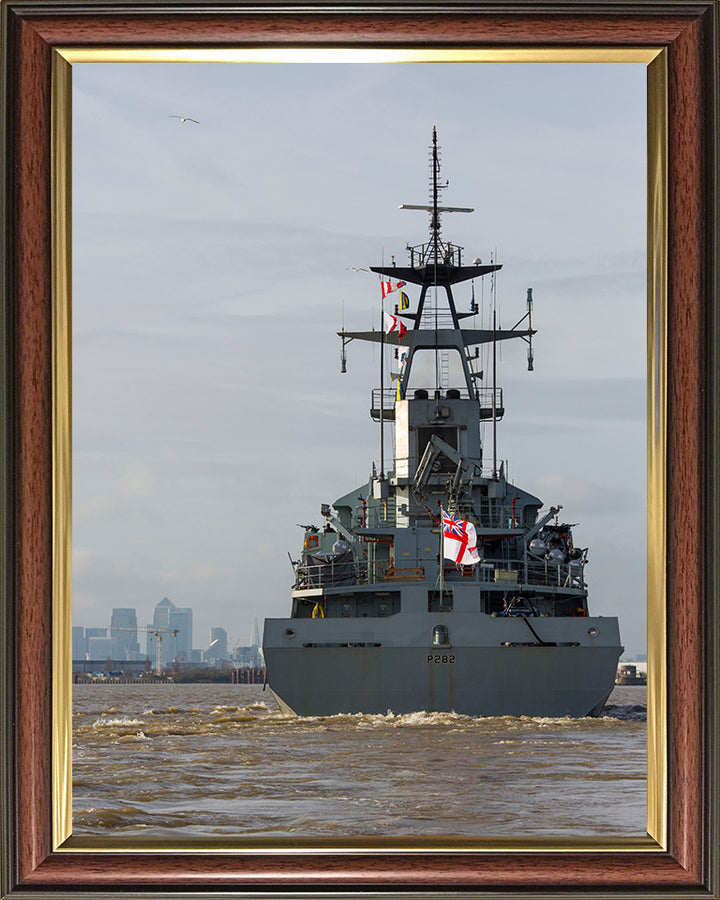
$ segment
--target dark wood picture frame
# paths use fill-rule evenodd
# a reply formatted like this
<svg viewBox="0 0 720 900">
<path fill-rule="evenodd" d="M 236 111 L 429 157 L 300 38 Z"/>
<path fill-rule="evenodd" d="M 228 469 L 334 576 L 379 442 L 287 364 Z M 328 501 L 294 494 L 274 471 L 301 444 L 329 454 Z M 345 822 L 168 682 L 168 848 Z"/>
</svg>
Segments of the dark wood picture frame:
<svg viewBox="0 0 720 900">
<path fill-rule="evenodd" d="M 507 892 L 528 895 L 720 897 L 718 786 L 718 520 L 718 121 L 718 1 L 714 0 L 494 2 L 360 4 L 352 0 L 302 5 L 253 3 L 84 2 L 5 0 L 2 9 L 3 236 L 5 255 L 3 278 L 2 573 L 2 806 L 2 896 L 211 896 L 415 894 L 489 896 Z M 52 835 L 51 706 L 53 558 L 52 451 L 51 78 L 53 47 L 168 46 L 268 46 L 509 47 L 661 47 L 667 59 L 668 144 L 667 395 L 667 680 L 668 744 L 667 847 L 609 851 L 515 850 L 511 853 L 460 849 L 425 853 L 319 849 L 309 852 L 160 853 L 149 851 L 54 851 Z"/>
</svg>

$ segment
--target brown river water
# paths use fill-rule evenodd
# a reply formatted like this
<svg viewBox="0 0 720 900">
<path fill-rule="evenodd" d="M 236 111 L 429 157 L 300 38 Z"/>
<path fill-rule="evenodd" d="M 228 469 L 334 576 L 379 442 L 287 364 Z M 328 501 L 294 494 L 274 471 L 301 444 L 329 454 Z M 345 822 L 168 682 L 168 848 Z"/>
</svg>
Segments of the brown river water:
<svg viewBox="0 0 720 900">
<path fill-rule="evenodd" d="M 602 717 L 596 719 L 474 718 L 452 714 L 360 715 L 302 718 L 282 715 L 269 692 L 258 685 L 90 684 L 73 687 L 73 834 L 155 838 L 308 836 L 339 840 L 344 837 L 613 836 L 645 835 L 646 825 L 646 688 L 616 687 Z"/>
</svg>

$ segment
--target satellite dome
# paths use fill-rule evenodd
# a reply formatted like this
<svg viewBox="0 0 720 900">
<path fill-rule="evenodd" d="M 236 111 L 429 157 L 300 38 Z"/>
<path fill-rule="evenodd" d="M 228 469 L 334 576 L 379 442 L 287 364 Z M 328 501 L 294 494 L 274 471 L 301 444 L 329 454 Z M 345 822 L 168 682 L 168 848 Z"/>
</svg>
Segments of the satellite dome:
<svg viewBox="0 0 720 900">
<path fill-rule="evenodd" d="M 535 556 L 545 556 L 547 549 L 547 547 L 544 541 L 538 538 L 534 538 L 530 543 L 528 548 L 530 553 Z"/>
</svg>

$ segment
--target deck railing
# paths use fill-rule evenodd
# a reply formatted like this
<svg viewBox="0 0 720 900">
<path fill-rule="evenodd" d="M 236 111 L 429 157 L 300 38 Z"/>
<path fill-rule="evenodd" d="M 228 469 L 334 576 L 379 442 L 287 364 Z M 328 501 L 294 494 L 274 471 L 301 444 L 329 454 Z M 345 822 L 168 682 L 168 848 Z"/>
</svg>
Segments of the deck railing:
<svg viewBox="0 0 720 900">
<path fill-rule="evenodd" d="M 517 530 L 518 536 L 523 529 L 522 509 L 511 504 L 502 504 L 495 500 L 485 497 L 475 501 L 473 510 L 458 509 L 455 513 L 461 519 L 477 515 L 482 522 L 482 527 L 506 531 Z M 364 512 L 359 508 L 353 510 L 349 527 L 354 531 L 363 527 L 370 528 L 395 527 L 396 521 L 396 510 L 394 501 L 388 501 L 387 504 L 373 505 L 368 504 Z M 492 472 L 483 469 L 483 477 L 490 476 Z M 419 515 L 425 518 L 429 515 L 425 509 Z M 437 517 L 434 524 L 438 526 Z M 449 473 L 444 473 L 447 479 Z"/>
<path fill-rule="evenodd" d="M 397 385 L 389 388 L 374 388 L 371 393 L 371 417 L 378 422 L 380 415 L 380 402 L 382 397 L 383 415 L 383 421 L 393 421 L 395 416 L 395 402 L 397 398 Z M 493 389 L 495 393 L 495 408 L 497 417 L 501 419 L 503 412 L 503 388 L 479 387 L 474 398 L 480 401 L 480 417 L 486 419 L 490 417 L 493 409 Z M 457 389 L 460 399 L 470 399 L 471 395 L 467 388 Z M 409 387 L 403 399 L 415 399 L 415 389 Z M 439 393 L 440 402 L 451 398 L 446 398 L 446 391 L 442 389 Z M 428 389 L 427 393 L 430 400 L 435 400 L 434 390 Z"/>
<path fill-rule="evenodd" d="M 335 565 L 332 560 L 320 565 L 297 565 L 296 570 L 296 581 L 294 588 L 298 590 L 324 588 L 357 584 L 396 584 L 429 580 L 436 581 L 438 577 L 438 564 L 435 558 L 412 559 L 404 557 L 400 560 L 375 560 L 367 559 L 349 564 L 344 561 Z M 567 588 L 584 586 L 583 578 L 584 568 L 582 561 L 558 564 L 545 561 L 492 560 L 484 559 L 478 564 L 471 566 L 459 566 L 446 559 L 443 574 L 444 582 L 449 588 L 454 584 L 485 584 L 520 585 L 553 586 Z"/>
</svg>

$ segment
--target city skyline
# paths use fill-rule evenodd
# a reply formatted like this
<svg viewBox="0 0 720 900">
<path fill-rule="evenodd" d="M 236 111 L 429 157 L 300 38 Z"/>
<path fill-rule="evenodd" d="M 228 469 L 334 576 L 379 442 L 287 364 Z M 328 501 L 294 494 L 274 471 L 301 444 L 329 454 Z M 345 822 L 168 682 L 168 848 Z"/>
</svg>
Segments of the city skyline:
<svg viewBox="0 0 720 900">
<path fill-rule="evenodd" d="M 226 629 L 220 625 L 210 626 L 207 639 L 198 639 L 199 646 L 195 646 L 192 609 L 178 607 L 165 596 L 154 608 L 151 622 L 145 625 L 141 624 L 135 608 L 112 608 L 109 624 L 95 623 L 91 625 L 77 622 L 73 623 L 73 659 L 85 658 L 99 660 L 109 658 L 119 661 L 127 660 L 136 661 L 148 657 L 154 662 L 156 658 L 157 631 L 163 635 L 161 661 L 164 666 L 176 661 L 187 662 L 200 662 L 199 653 L 204 659 L 230 659 L 238 649 L 259 647 L 260 641 L 258 623 L 256 619 L 246 641 L 237 635 L 230 638 Z M 140 647 L 139 636 L 144 639 L 144 649 Z M 84 649 L 80 651 L 80 640 Z M 175 639 L 174 631 L 178 632 Z"/>
</svg>

